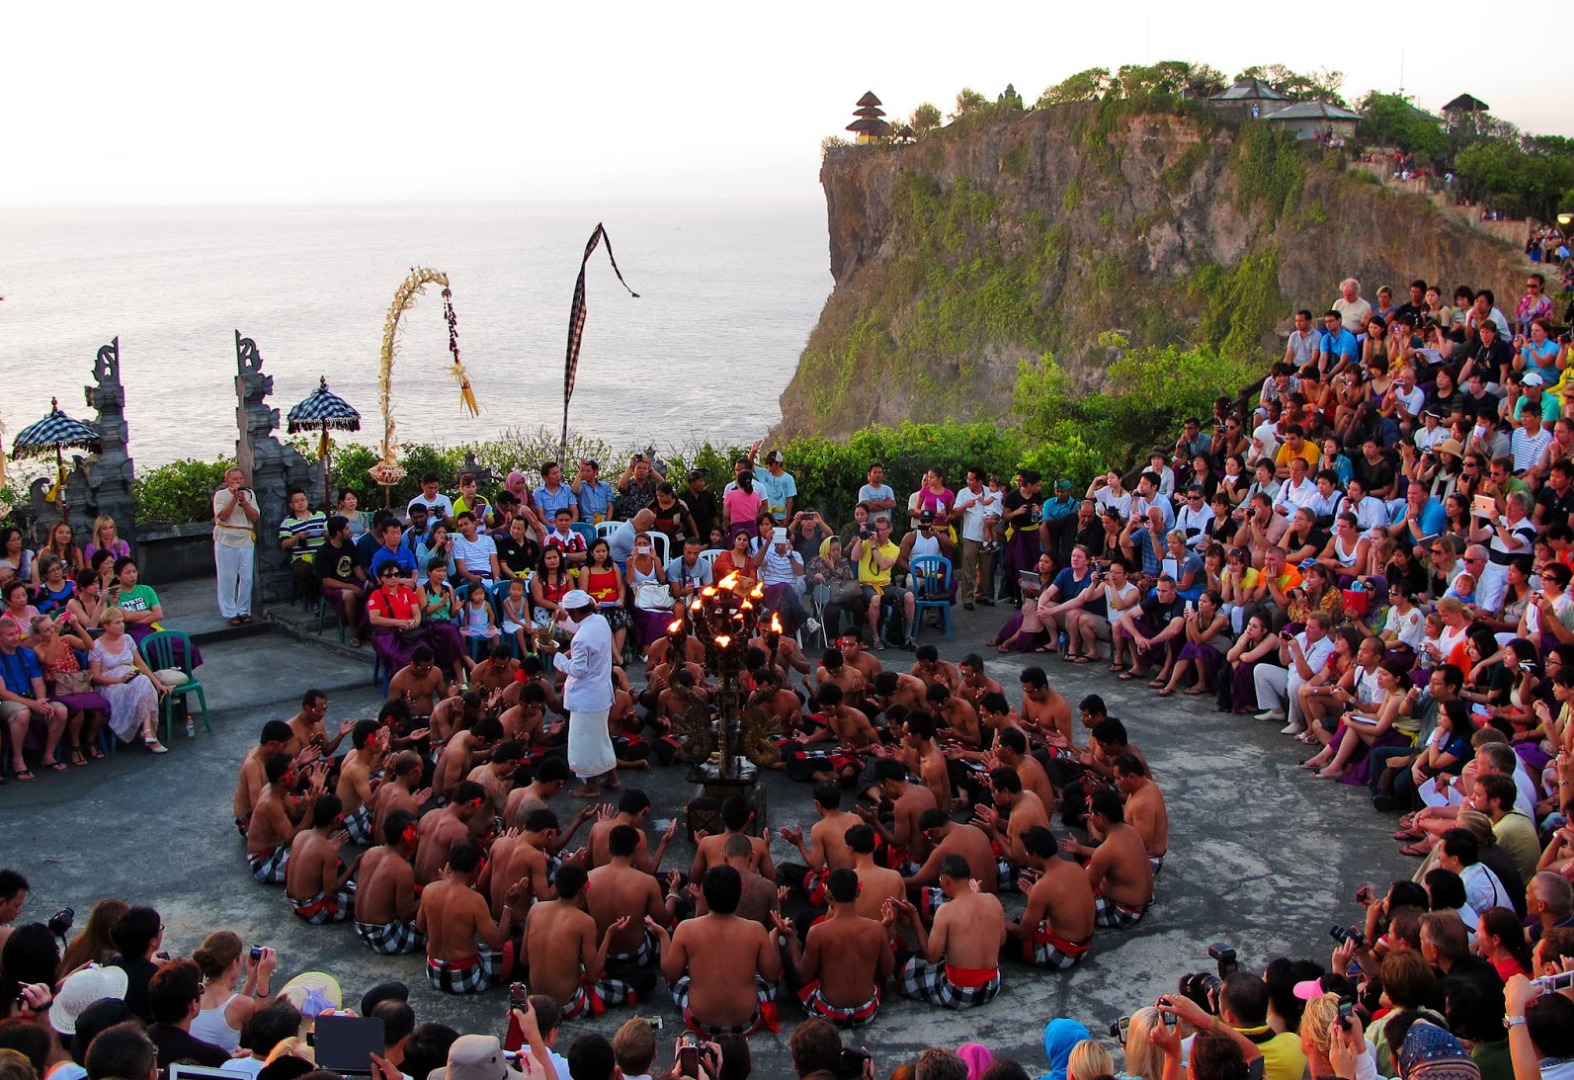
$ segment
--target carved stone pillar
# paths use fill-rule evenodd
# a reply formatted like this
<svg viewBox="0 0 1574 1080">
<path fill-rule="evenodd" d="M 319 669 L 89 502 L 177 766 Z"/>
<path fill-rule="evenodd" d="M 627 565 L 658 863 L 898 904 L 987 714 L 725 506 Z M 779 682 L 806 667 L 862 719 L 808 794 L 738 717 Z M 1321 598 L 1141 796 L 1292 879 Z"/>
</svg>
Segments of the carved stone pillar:
<svg viewBox="0 0 1574 1080">
<path fill-rule="evenodd" d="M 136 548 L 136 526 L 132 484 L 134 468 L 128 449 L 129 433 L 124 414 L 125 394 L 120 378 L 120 361 L 117 338 L 98 349 L 93 370 L 94 384 L 83 387 L 86 404 L 97 411 L 97 419 L 90 422 L 100 435 L 101 453 L 87 457 L 73 455 L 74 468 L 67 478 L 66 492 L 78 543 L 84 545 L 90 540 L 94 519 L 107 515 L 114 520 L 120 537 Z"/>
<path fill-rule="evenodd" d="M 255 342 L 236 331 L 238 420 L 237 461 L 256 497 L 260 513 L 256 528 L 258 539 L 255 561 L 253 600 L 258 609 L 277 603 L 288 603 L 292 598 L 293 585 L 289 555 L 278 546 L 279 523 L 288 514 L 287 491 L 298 486 L 306 491 L 312 505 L 321 505 L 323 481 L 315 465 L 271 434 L 279 425 L 279 410 L 269 408 L 265 401 L 273 391 L 273 377 L 262 374 L 263 360 Z"/>
</svg>

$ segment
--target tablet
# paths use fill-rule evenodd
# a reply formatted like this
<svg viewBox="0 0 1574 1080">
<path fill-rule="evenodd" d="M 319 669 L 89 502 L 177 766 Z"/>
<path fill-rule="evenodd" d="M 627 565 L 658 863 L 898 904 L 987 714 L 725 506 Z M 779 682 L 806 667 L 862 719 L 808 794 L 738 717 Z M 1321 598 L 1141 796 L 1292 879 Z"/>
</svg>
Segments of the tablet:
<svg viewBox="0 0 1574 1080">
<path fill-rule="evenodd" d="M 333 1015 L 322 1015 L 316 1018 L 313 1045 L 317 1067 L 344 1074 L 371 1075 L 371 1054 L 382 1054 L 386 1048 L 384 1042 L 384 1021 L 379 1017 L 364 1017 Z"/>
</svg>

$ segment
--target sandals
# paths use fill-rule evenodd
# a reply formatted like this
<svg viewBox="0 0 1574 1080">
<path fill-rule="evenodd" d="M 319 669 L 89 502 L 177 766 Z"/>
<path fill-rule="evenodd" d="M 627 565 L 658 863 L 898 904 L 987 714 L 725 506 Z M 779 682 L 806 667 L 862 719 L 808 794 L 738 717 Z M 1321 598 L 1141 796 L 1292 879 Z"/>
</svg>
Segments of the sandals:
<svg viewBox="0 0 1574 1080">
<path fill-rule="evenodd" d="M 1417 841 L 1423 838 L 1424 834 L 1422 830 L 1412 827 L 1399 830 L 1392 834 L 1394 840 L 1399 841 Z"/>
<path fill-rule="evenodd" d="M 89 744 L 85 751 L 89 759 L 94 760 L 102 760 L 105 756 L 101 750 L 95 745 Z"/>
<path fill-rule="evenodd" d="M 1157 691 L 1157 696 L 1161 697 L 1170 697 L 1175 691 L 1167 686 Z"/>
<path fill-rule="evenodd" d="M 45 766 L 51 771 L 58 772 L 67 772 L 69 767 L 63 762 L 57 760 Z"/>
<path fill-rule="evenodd" d="M 159 741 L 156 736 L 144 736 L 142 741 L 145 747 L 153 754 L 164 754 L 168 752 L 168 748 Z"/>
<path fill-rule="evenodd" d="M 1418 844 L 1403 846 L 1400 850 L 1402 854 L 1414 857 L 1425 857 L 1429 852 L 1429 848 L 1423 846 Z"/>
<path fill-rule="evenodd" d="M 1085 665 L 1094 662 L 1095 657 L 1088 655 L 1078 655 L 1071 661 L 1078 665 Z"/>
<path fill-rule="evenodd" d="M 1152 689 L 1160 689 L 1165 686 L 1166 680 L 1162 678 L 1157 678 L 1148 682 L 1148 686 Z"/>
<path fill-rule="evenodd" d="M 21 782 L 28 782 L 36 779 L 36 775 L 25 767 L 14 775 L 14 779 Z"/>
<path fill-rule="evenodd" d="M 1126 664 L 1118 663 L 1112 663 L 1108 669 L 1110 673 L 1118 674 L 1127 670 Z"/>
<path fill-rule="evenodd" d="M 1140 677 L 1131 670 L 1124 670 L 1118 675 L 1119 681 L 1131 681 Z"/>
<path fill-rule="evenodd" d="M 86 760 L 80 747 L 73 746 L 69 749 L 70 765 L 77 767 L 85 767 Z"/>
</svg>

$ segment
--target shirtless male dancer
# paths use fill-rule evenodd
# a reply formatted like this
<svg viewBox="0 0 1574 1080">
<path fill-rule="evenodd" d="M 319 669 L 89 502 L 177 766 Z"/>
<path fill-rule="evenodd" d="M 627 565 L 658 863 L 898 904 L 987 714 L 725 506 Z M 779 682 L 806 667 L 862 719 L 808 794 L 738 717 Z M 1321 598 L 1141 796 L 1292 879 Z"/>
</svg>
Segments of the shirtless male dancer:
<svg viewBox="0 0 1574 1080">
<path fill-rule="evenodd" d="M 282 753 L 292 737 L 291 729 L 285 721 L 269 720 L 263 726 L 258 745 L 252 748 L 243 759 L 233 797 L 233 812 L 236 826 L 242 837 L 246 837 L 253 809 L 266 783 L 263 764 L 266 759 L 276 753 Z"/>
<path fill-rule="evenodd" d="M 384 821 L 384 843 L 365 852 L 360 859 L 355 910 L 355 928 L 362 941 L 381 955 L 401 955 L 411 953 L 425 945 L 425 937 L 416 928 L 416 910 L 419 903 L 411 861 L 416 850 L 416 817 L 409 810 L 395 810 Z"/>
<path fill-rule="evenodd" d="M 777 925 L 788 944 L 792 967 L 801 983 L 797 993 L 806 1013 L 852 1028 L 872 1023 L 879 1009 L 885 981 L 895 971 L 895 960 L 885 926 L 879 921 L 858 914 L 861 884 L 855 871 L 840 868 L 829 875 L 825 889 L 831 905 L 829 915 L 809 928 L 801 954 L 790 924 L 782 919 Z"/>
<path fill-rule="evenodd" d="M 350 839 L 342 824 L 342 804 L 335 794 L 320 794 L 312 803 L 311 828 L 300 831 L 292 840 L 286 868 L 286 893 L 296 916 L 313 926 L 346 921 L 353 915 L 356 889 L 355 875 L 360 861 L 359 855 L 348 867 L 339 856 L 340 848 Z"/>
<path fill-rule="evenodd" d="M 737 917 L 736 911 L 742 890 L 741 876 L 730 865 L 709 869 L 703 882 L 703 895 L 710 913 L 682 922 L 671 935 L 653 918 L 645 923 L 658 940 L 663 974 L 690 1030 L 711 1039 L 728 1034 L 748 1035 L 762 1028 L 779 1030 L 774 1001 L 776 983 L 782 972 L 781 950 L 775 935 L 768 934 L 759 923 Z"/>
<path fill-rule="evenodd" d="M 609 948 L 615 936 L 626 931 L 634 919 L 625 914 L 598 933 L 597 920 L 579 906 L 587 878 L 584 869 L 572 864 L 562 867 L 557 876 L 558 898 L 534 904 L 526 924 L 523 946 L 532 992 L 550 996 L 559 1007 L 563 1019 L 600 1016 L 608 1005 L 633 1004 L 638 994 L 625 982 L 603 977 Z"/>
<path fill-rule="evenodd" d="M 1048 827 L 1033 827 L 1024 832 L 1021 839 L 1030 873 L 1023 878 L 1033 878 L 1021 922 L 1007 922 L 1007 933 L 1019 940 L 1024 958 L 1036 966 L 1053 970 L 1063 970 L 1079 963 L 1085 958 L 1092 943 L 1095 921 L 1095 897 L 1086 873 L 1072 861 L 1061 858 L 1053 832 Z"/>
<path fill-rule="evenodd" d="M 385 745 L 385 728 L 374 719 L 362 719 L 355 722 L 352 731 L 352 750 L 345 758 L 341 766 L 335 792 L 343 807 L 343 825 L 352 843 L 365 846 L 373 842 L 373 828 L 374 776 L 380 771 Z"/>
<path fill-rule="evenodd" d="M 974 886 L 968 860 L 959 854 L 946 855 L 939 868 L 939 882 L 946 899 L 936 913 L 932 931 L 927 931 L 913 903 L 893 900 L 886 910 L 887 927 L 905 922 L 917 938 L 919 952 L 905 963 L 899 974 L 899 989 L 903 996 L 952 1009 L 963 1009 L 987 1004 L 1000 990 L 999 952 L 1006 939 L 1005 914 L 997 897 Z"/>
<path fill-rule="evenodd" d="M 326 764 L 319 764 L 307 770 L 308 786 L 303 798 L 293 794 L 297 779 L 289 754 L 278 752 L 266 758 L 263 763 L 265 784 L 254 806 L 246 839 L 246 857 L 253 877 L 262 884 L 284 884 L 290 845 L 297 833 L 310 826 L 309 805 L 324 789 L 327 771 Z"/>
<path fill-rule="evenodd" d="M 512 948 L 503 929 L 492 917 L 483 898 L 473 887 L 485 862 L 480 845 L 472 840 L 461 840 L 448 851 L 441 878 L 424 887 L 416 916 L 417 930 L 427 935 L 426 977 L 434 988 L 453 994 L 478 993 L 501 980 L 512 965 Z M 515 885 L 504 907 L 505 922 L 512 921 L 512 909 L 524 889 L 522 883 Z"/>
</svg>

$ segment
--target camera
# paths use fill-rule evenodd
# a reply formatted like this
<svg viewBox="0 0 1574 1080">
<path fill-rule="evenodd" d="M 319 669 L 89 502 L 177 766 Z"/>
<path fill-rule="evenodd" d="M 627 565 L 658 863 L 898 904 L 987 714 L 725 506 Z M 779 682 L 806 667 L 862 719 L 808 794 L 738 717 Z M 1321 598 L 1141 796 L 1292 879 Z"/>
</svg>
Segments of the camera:
<svg viewBox="0 0 1574 1080">
<path fill-rule="evenodd" d="M 1552 975 L 1542 976 L 1530 981 L 1545 992 L 1552 992 L 1563 991 L 1574 988 L 1574 972 L 1564 971 Z"/>
<path fill-rule="evenodd" d="M 1131 1015 L 1123 1015 L 1116 1021 L 1110 1024 L 1108 1031 L 1110 1037 L 1117 1040 L 1123 1045 L 1126 1040 L 1131 1020 Z"/>
<path fill-rule="evenodd" d="M 71 907 L 65 907 L 54 913 L 47 922 L 47 927 L 52 934 L 63 939 L 70 931 L 74 922 L 75 910 Z"/>
<path fill-rule="evenodd" d="M 844 1048 L 841 1055 L 840 1076 L 849 1080 L 855 1080 L 863 1075 L 864 1065 L 872 1057 L 868 1051 L 860 1049 Z"/>
<path fill-rule="evenodd" d="M 264 947 L 257 945 L 253 945 L 250 949 L 250 957 L 253 962 L 261 961 L 264 951 Z"/>
<path fill-rule="evenodd" d="M 1222 985 L 1222 981 L 1217 975 L 1207 972 L 1198 972 L 1185 975 L 1179 980 L 1177 988 L 1180 995 L 1188 999 L 1210 1014 L 1215 1013 L 1217 1008 L 1217 995 Z"/>
<path fill-rule="evenodd" d="M 1364 932 L 1353 928 L 1348 928 L 1336 924 L 1330 928 L 1330 936 L 1337 942 L 1342 945 L 1348 942 L 1353 942 L 1357 948 L 1365 947 L 1366 943 Z"/>
<path fill-rule="evenodd" d="M 874 532 L 867 526 L 861 526 L 858 531 L 858 535 L 861 539 L 866 540 L 870 539 Z"/>
<path fill-rule="evenodd" d="M 1238 970 L 1239 966 L 1236 951 L 1233 947 L 1226 944 L 1217 942 L 1209 945 L 1208 954 L 1217 964 L 1218 975 L 1221 980 Z"/>
<path fill-rule="evenodd" d="M 528 989 L 525 983 L 516 981 L 510 984 L 509 993 L 510 1009 L 518 1009 L 522 1010 L 528 1008 Z"/>
</svg>

